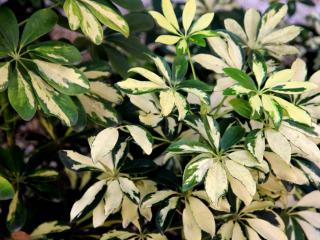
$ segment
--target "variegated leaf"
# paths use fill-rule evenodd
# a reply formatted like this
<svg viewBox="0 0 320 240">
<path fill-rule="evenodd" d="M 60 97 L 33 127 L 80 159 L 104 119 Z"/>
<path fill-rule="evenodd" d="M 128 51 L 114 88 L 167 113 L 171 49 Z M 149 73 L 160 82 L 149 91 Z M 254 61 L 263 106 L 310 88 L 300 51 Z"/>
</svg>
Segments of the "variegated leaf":
<svg viewBox="0 0 320 240">
<path fill-rule="evenodd" d="M 131 125 L 126 125 L 126 127 L 134 140 L 143 150 L 146 154 L 150 155 L 152 151 L 153 139 L 152 135 L 146 130 L 139 126 Z"/>
<path fill-rule="evenodd" d="M 5 63 L 0 63 L 0 92 L 1 92 L 7 89 L 8 84 L 9 80 L 10 64 L 9 62 L 3 62 Z"/>
<path fill-rule="evenodd" d="M 74 95 L 87 92 L 89 89 L 89 83 L 87 79 L 83 74 L 83 73 L 76 69 L 77 68 L 66 67 L 59 64 L 46 62 L 41 60 L 32 60 L 37 66 L 39 72 L 42 77 L 51 85 L 59 91 L 65 94 L 70 95 Z"/>
<path fill-rule="evenodd" d="M 248 151 L 260 162 L 263 160 L 263 156 L 265 149 L 265 140 L 264 135 L 262 130 L 253 130 L 255 131 L 251 131 L 247 136 L 245 142 L 245 146 Z"/>
</svg>

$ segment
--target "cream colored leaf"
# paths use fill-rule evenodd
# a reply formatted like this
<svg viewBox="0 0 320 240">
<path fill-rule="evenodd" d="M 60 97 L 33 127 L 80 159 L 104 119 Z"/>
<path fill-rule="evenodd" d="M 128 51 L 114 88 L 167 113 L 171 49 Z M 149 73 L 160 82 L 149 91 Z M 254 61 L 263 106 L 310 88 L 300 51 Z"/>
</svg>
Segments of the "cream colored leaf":
<svg viewBox="0 0 320 240">
<path fill-rule="evenodd" d="M 192 59 L 203 67 L 207 69 L 208 70 L 213 71 L 220 74 L 224 73 L 223 69 L 229 66 L 225 63 L 225 62 L 218 58 L 212 55 L 206 54 L 198 54 L 194 56 L 193 55 Z"/>
<path fill-rule="evenodd" d="M 236 20 L 229 18 L 224 20 L 224 25 L 226 29 L 227 30 L 238 36 L 244 42 L 248 41 L 247 40 L 247 38 L 246 34 L 242 28 Z"/>
<path fill-rule="evenodd" d="M 260 22 L 260 18 L 261 18 L 259 13 L 256 9 L 250 8 L 252 9 L 247 10 L 245 14 L 244 21 L 244 25 L 245 29 L 248 39 L 248 43 L 249 47 L 254 48 L 257 36 L 258 28 Z"/>
<path fill-rule="evenodd" d="M 177 20 L 171 0 L 162 0 L 162 10 L 165 17 L 178 31 L 179 29 L 178 20 Z"/>
<path fill-rule="evenodd" d="M 202 201 L 198 199 L 193 197 L 188 197 L 189 202 L 191 211 L 196 222 L 202 231 L 208 232 L 212 238 L 215 234 L 215 220 L 213 216 L 213 215 L 209 209 Z"/>
<path fill-rule="evenodd" d="M 97 136 L 95 137 L 91 146 L 91 155 L 94 162 L 102 161 L 104 158 L 108 157 L 108 154 L 112 151 L 115 146 L 117 142 L 119 137 L 119 133 L 117 129 L 112 127 L 111 127 L 103 130 L 104 131 L 99 132 Z"/>
<path fill-rule="evenodd" d="M 301 207 L 309 207 L 320 208 L 320 200 L 319 202 L 320 196 L 320 191 L 316 190 L 309 193 L 299 200 L 296 206 Z"/>
<path fill-rule="evenodd" d="M 220 234 L 222 239 L 225 240 L 230 240 L 232 237 L 233 230 L 234 226 L 234 222 L 233 220 L 229 220 L 229 221 L 223 224 L 218 231 L 218 234 Z"/>
<path fill-rule="evenodd" d="M 190 34 L 192 34 L 205 29 L 209 26 L 212 21 L 214 17 L 214 13 L 207 13 L 203 15 L 199 18 L 199 19 L 195 21 L 190 30 Z"/>
<path fill-rule="evenodd" d="M 178 119 L 181 121 L 182 120 L 185 118 L 187 111 L 187 103 L 184 97 L 180 94 L 176 92 L 175 91 L 174 96 L 175 106 L 177 107 L 179 115 Z"/>
<path fill-rule="evenodd" d="M 221 198 L 225 195 L 228 190 L 228 185 L 227 176 L 225 170 L 219 161 L 217 161 L 209 168 L 205 181 L 205 189 L 213 205 L 217 205 L 220 198 Z"/>
<path fill-rule="evenodd" d="M 232 240 L 246 240 L 246 237 L 245 237 L 243 232 L 238 222 L 235 222 L 233 229 L 232 236 Z"/>
<path fill-rule="evenodd" d="M 175 105 L 175 103 L 174 92 L 170 90 L 166 91 L 161 91 L 160 94 L 160 99 L 161 113 L 165 116 L 169 116 L 172 111 Z"/>
<path fill-rule="evenodd" d="M 126 127 L 130 133 L 130 134 L 134 140 L 143 150 L 146 154 L 150 155 L 152 151 L 152 147 L 153 141 L 152 137 L 147 131 L 142 128 L 138 126 L 132 125 L 126 125 Z"/>
<path fill-rule="evenodd" d="M 152 82 L 160 86 L 166 87 L 165 80 L 156 74 L 152 72 L 151 71 L 144 68 L 138 67 L 133 68 L 129 69 L 129 72 L 132 72 L 140 74 L 142 76 Z"/>
<path fill-rule="evenodd" d="M 263 237 L 268 240 L 287 240 L 287 237 L 285 233 L 280 229 L 268 222 L 264 220 L 260 219 L 246 219 L 246 220 L 251 227 Z"/>
<path fill-rule="evenodd" d="M 195 16 L 196 10 L 196 0 L 187 0 L 187 1 L 184 7 L 182 17 L 182 21 L 185 32 L 187 33 L 193 20 Z"/>
<path fill-rule="evenodd" d="M 270 88 L 277 84 L 287 82 L 291 80 L 293 76 L 294 72 L 290 69 L 286 69 L 273 73 L 267 80 L 265 86 L 265 88 Z"/>
<path fill-rule="evenodd" d="M 7 87 L 8 82 L 9 78 L 9 68 L 10 64 L 11 63 L 7 62 L 3 64 L 0 64 L 0 92 L 5 90 Z"/>
<path fill-rule="evenodd" d="M 160 35 L 160 36 L 156 38 L 155 42 L 164 44 L 169 45 L 173 45 L 177 43 L 181 38 L 179 36 L 167 35 Z"/>
<path fill-rule="evenodd" d="M 262 39 L 262 43 L 265 44 L 281 44 L 286 43 L 290 41 L 299 35 L 302 29 L 302 28 L 295 26 L 289 26 L 273 32 Z"/>
<path fill-rule="evenodd" d="M 201 240 L 201 230 L 193 216 L 192 212 L 189 205 L 187 204 L 183 211 L 183 217 L 182 215 L 183 223 L 183 232 L 186 239 L 187 240 Z"/>
<path fill-rule="evenodd" d="M 174 34 L 179 35 L 178 31 L 176 30 L 174 26 L 172 26 L 168 20 L 161 14 L 155 11 L 149 11 L 149 13 L 155 20 L 158 25 L 162 28 Z"/>
<path fill-rule="evenodd" d="M 80 215 L 84 209 L 94 202 L 96 196 L 106 185 L 106 184 L 105 180 L 101 180 L 97 182 L 90 187 L 88 189 L 81 198 L 81 199 L 75 202 L 72 207 L 70 214 L 70 219 L 71 221 Z"/>
<path fill-rule="evenodd" d="M 122 226 L 123 228 L 127 228 L 129 225 L 131 223 L 139 219 L 138 209 L 138 205 L 134 204 L 128 197 L 124 196 L 123 199 L 121 211 L 122 221 Z"/>
<path fill-rule="evenodd" d="M 107 216 L 105 214 L 104 205 L 104 201 L 100 201 L 98 205 L 93 209 L 93 227 L 96 228 L 102 225 L 105 221 Z"/>
<path fill-rule="evenodd" d="M 123 193 L 122 192 L 119 184 L 117 180 L 115 180 L 108 182 L 108 184 L 107 191 L 104 198 L 105 202 L 104 209 L 106 218 L 108 218 L 110 214 L 112 214 L 118 212 L 121 206 L 122 201 L 123 197 Z"/>
<path fill-rule="evenodd" d="M 81 19 L 79 15 L 80 15 L 80 10 L 76 0 L 66 0 L 63 5 L 64 11 L 68 19 L 69 25 L 71 30 L 75 30 L 79 28 Z"/>
<path fill-rule="evenodd" d="M 290 144 L 286 138 L 278 131 L 273 129 L 272 129 L 269 128 L 265 130 L 265 135 L 268 142 L 268 144 L 272 151 L 279 155 L 285 162 L 289 163 L 291 158 L 291 148 Z"/>
</svg>

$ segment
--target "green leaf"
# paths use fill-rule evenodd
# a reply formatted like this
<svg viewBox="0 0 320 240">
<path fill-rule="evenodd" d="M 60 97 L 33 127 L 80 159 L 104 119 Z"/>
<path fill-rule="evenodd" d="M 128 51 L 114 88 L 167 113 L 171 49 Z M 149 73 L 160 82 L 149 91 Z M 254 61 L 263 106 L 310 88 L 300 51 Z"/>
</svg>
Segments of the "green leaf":
<svg viewBox="0 0 320 240">
<path fill-rule="evenodd" d="M 88 91 L 90 86 L 88 80 L 81 71 L 75 68 L 63 66 L 59 64 L 53 63 L 48 62 L 40 60 L 32 60 L 37 66 L 38 71 L 42 78 L 46 80 L 50 85 L 62 93 L 69 95 L 74 95 L 84 93 Z"/>
<path fill-rule="evenodd" d="M 110 47 L 106 47 L 104 48 L 110 62 L 113 69 L 124 78 L 127 78 L 127 73 L 130 67 L 130 65 L 126 56 L 122 53 L 116 49 Z"/>
<path fill-rule="evenodd" d="M 5 178 L 1 176 L 0 177 L 0 200 L 5 200 L 12 199 L 14 195 L 14 189 L 11 183 Z"/>
<path fill-rule="evenodd" d="M 250 119 L 252 112 L 252 110 L 248 102 L 248 101 L 238 98 L 236 98 L 229 101 L 230 105 L 233 107 L 234 111 L 238 113 L 240 115 L 246 118 Z"/>
<path fill-rule="evenodd" d="M 202 35 L 192 35 L 189 39 L 191 42 L 201 47 L 206 47 L 206 42 Z"/>
<path fill-rule="evenodd" d="M 36 102 L 32 88 L 27 79 L 27 75 L 26 75 L 16 68 L 10 75 L 10 78 L 8 86 L 8 96 L 10 103 L 12 106 L 17 112 L 21 118 L 27 121 L 33 118 L 33 117 L 36 112 L 36 106 L 37 106 Z"/>
<path fill-rule="evenodd" d="M 154 22 L 152 18 L 149 14 L 143 13 L 130 13 L 124 16 L 124 17 L 128 24 L 131 33 L 148 31 L 154 28 Z"/>
<path fill-rule="evenodd" d="M 68 19 L 69 25 L 71 30 L 75 30 L 79 28 L 81 20 L 81 15 L 79 7 L 75 1 L 73 0 L 66 0 L 64 3 L 63 8 L 66 15 Z"/>
<path fill-rule="evenodd" d="M 220 146 L 221 150 L 226 150 L 240 141 L 244 135 L 245 131 L 242 127 L 238 126 L 231 126 L 225 131 L 221 139 L 221 143 Z"/>
<path fill-rule="evenodd" d="M 14 14 L 9 8 L 5 7 L 0 7 L 0 41 L 4 48 L 8 51 L 12 52 L 17 48 L 19 40 L 19 27 L 17 21 L 17 20 Z"/>
<path fill-rule="evenodd" d="M 188 70 L 188 62 L 185 57 L 184 55 L 177 54 L 177 55 L 174 59 L 173 65 L 172 68 L 172 79 L 173 79 L 178 82 L 181 82 L 184 78 Z"/>
<path fill-rule="evenodd" d="M 24 226 L 26 219 L 26 209 L 24 205 L 23 204 L 21 196 L 20 197 L 19 192 L 16 192 L 13 198 L 10 203 L 9 208 L 8 215 L 7 213 L 6 223 L 7 227 L 10 232 L 14 232 L 19 230 Z"/>
<path fill-rule="evenodd" d="M 51 62 L 63 64 L 73 64 L 81 61 L 81 55 L 77 48 L 70 44 L 64 42 L 58 41 L 47 41 L 49 42 L 45 42 L 29 46 L 28 49 L 32 55 L 45 59 Z"/>
<path fill-rule="evenodd" d="M 21 38 L 20 44 L 21 46 L 25 46 L 30 43 L 44 35 L 52 30 L 52 29 L 57 22 L 58 18 L 54 11 L 48 8 L 47 9 L 43 9 L 39 10 L 36 12 L 28 19 L 23 31 Z"/>
<path fill-rule="evenodd" d="M 82 0 L 86 7 L 88 7 L 95 17 L 102 23 L 112 29 L 119 32 L 126 37 L 130 36 L 129 35 L 129 27 L 127 23 L 123 17 L 110 7 L 104 4 L 95 1 L 89 0 Z"/>
<path fill-rule="evenodd" d="M 254 82 L 251 77 L 244 72 L 238 69 L 234 68 L 224 68 L 224 71 L 226 75 L 227 75 L 239 83 L 242 87 L 252 90 L 256 90 L 256 86 Z"/>
<path fill-rule="evenodd" d="M 113 2 L 122 7 L 129 10 L 134 11 L 139 11 L 144 9 L 144 6 L 141 0 L 129 0 L 131 1 L 123 0 L 112 0 Z"/>
</svg>

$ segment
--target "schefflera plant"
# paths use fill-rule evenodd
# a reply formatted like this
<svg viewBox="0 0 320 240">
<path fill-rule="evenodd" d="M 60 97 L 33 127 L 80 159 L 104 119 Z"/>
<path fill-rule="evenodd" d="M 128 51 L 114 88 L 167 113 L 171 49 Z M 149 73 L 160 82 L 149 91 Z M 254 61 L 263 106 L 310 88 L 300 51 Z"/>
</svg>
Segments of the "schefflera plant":
<svg viewBox="0 0 320 240">
<path fill-rule="evenodd" d="M 70 213 L 70 217 L 71 221 L 82 217 L 92 210 L 93 224 L 94 227 L 101 226 L 110 215 L 116 213 L 122 209 L 121 213 L 123 221 L 123 227 L 126 228 L 131 222 L 138 227 L 140 226 L 138 220 L 138 210 L 140 199 L 140 194 L 138 186 L 128 172 L 130 172 L 130 168 L 135 168 L 129 164 L 134 164 L 134 161 L 127 159 L 128 153 L 128 149 L 129 139 L 120 137 L 118 128 L 114 127 L 109 127 L 100 132 L 94 137 L 89 139 L 91 154 L 91 158 L 71 150 L 65 150 L 60 152 L 60 158 L 66 167 L 75 171 L 90 171 L 98 173 L 95 183 L 89 187 L 83 195 L 81 199 L 74 203 Z M 131 136 L 135 141 L 143 150 L 147 154 L 152 153 L 152 136 L 145 130 L 139 126 L 131 125 L 127 125 L 119 127 L 122 131 L 129 132 Z M 139 212 L 147 218 L 151 215 L 148 210 L 142 210 Z M 148 161 L 143 164 L 153 168 L 153 161 Z"/>
<path fill-rule="evenodd" d="M 78 119 L 78 108 L 74 103 L 71 96 L 84 93 L 88 91 L 90 86 L 88 80 L 81 71 L 71 65 L 79 62 L 81 58 L 79 51 L 73 46 L 64 42 L 56 41 L 52 41 L 33 43 L 38 39 L 52 30 L 58 19 L 54 11 L 50 9 L 43 9 L 36 12 L 28 19 L 20 36 L 18 23 L 14 14 L 11 10 L 5 7 L 1 7 L 0 10 L 0 54 L 1 58 L 0 69 L 1 76 L 0 83 L 0 91 L 8 90 L 8 98 L 11 105 L 23 120 L 29 120 L 35 115 L 37 108 L 41 108 L 46 114 L 52 115 L 60 119 L 65 124 L 69 126 L 76 124 Z"/>
<path fill-rule="evenodd" d="M 191 154 L 193 157 L 184 169 L 182 191 L 187 191 L 203 182 L 207 194 L 213 205 L 216 209 L 224 209 L 228 203 L 225 197 L 230 185 L 232 190 L 246 205 L 250 204 L 256 192 L 256 181 L 250 172 L 250 168 L 258 170 L 267 173 L 269 170 L 268 164 L 263 160 L 259 162 L 251 156 L 249 152 L 241 147 L 241 145 L 236 145 L 244 138 L 245 131 L 242 127 L 236 125 L 227 127 L 222 134 L 218 124 L 210 115 L 201 117 L 193 116 L 188 116 L 184 122 L 191 128 L 199 134 L 200 139 L 197 141 L 191 141 L 183 139 L 173 143 L 169 146 L 168 151 L 175 154 Z"/>
</svg>

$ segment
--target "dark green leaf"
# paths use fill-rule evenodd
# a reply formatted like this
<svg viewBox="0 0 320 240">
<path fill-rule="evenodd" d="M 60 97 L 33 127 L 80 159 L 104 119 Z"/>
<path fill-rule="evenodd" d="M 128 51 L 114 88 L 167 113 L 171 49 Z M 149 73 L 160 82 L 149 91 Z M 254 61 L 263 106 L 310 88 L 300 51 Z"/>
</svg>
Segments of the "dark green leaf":
<svg viewBox="0 0 320 240">
<path fill-rule="evenodd" d="M 182 55 L 177 54 L 177 55 L 174 59 L 173 65 L 172 68 L 172 72 L 173 76 L 172 77 L 175 81 L 179 82 L 183 80 L 188 70 L 188 62 L 185 57 L 186 56 Z"/>
<path fill-rule="evenodd" d="M 150 30 L 154 27 L 154 22 L 152 18 L 149 14 L 143 13 L 129 13 L 124 17 L 125 19 L 128 23 L 130 30 L 131 33 L 138 32 L 142 32 Z"/>
<path fill-rule="evenodd" d="M 224 71 L 226 75 L 227 75 L 239 83 L 242 87 L 252 90 L 256 90 L 256 86 L 252 78 L 244 72 L 238 69 L 234 68 L 224 68 Z"/>
<path fill-rule="evenodd" d="M 148 173 L 155 170 L 157 167 L 157 166 L 152 160 L 142 159 L 136 159 L 133 161 L 127 161 L 123 164 L 121 168 L 121 172 L 131 174 L 138 174 L 140 175 Z"/>
<path fill-rule="evenodd" d="M 127 78 L 127 74 L 130 67 L 129 63 L 127 59 L 122 53 L 115 49 L 110 47 L 105 47 L 106 52 L 109 60 L 114 70 L 118 73 L 124 78 Z"/>
<path fill-rule="evenodd" d="M 222 150 L 226 150 L 237 143 L 241 140 L 245 133 L 245 131 L 242 127 L 238 126 L 231 126 L 233 127 L 229 127 L 224 133 L 221 139 L 221 143 L 220 147 Z"/>
<path fill-rule="evenodd" d="M 58 17 L 57 16 L 53 10 L 46 8 L 48 9 L 43 9 L 39 10 L 36 12 L 28 19 L 23 31 L 20 43 L 21 46 L 25 46 L 30 43 L 51 31 L 54 26 L 57 22 L 58 21 Z"/>
<path fill-rule="evenodd" d="M 251 107 L 248 102 L 248 101 L 242 99 L 236 98 L 229 101 L 230 105 L 232 106 L 235 111 L 236 112 L 240 115 L 246 118 L 250 119 L 250 118 L 252 111 Z"/>
<path fill-rule="evenodd" d="M 204 38 L 200 35 L 194 35 L 188 39 L 190 40 L 190 41 L 195 44 L 201 47 L 205 47 L 206 46 L 206 42 Z"/>
<path fill-rule="evenodd" d="M 9 8 L 5 7 L 0 7 L 0 39 L 1 45 L 9 51 L 11 52 L 17 48 L 19 40 L 19 29 L 18 25 L 17 20 L 14 14 Z M 1 52 L 5 52 L 7 51 L 3 51 Z"/>
<path fill-rule="evenodd" d="M 139 11 L 144 9 L 144 6 L 141 0 L 129 0 L 131 1 L 125 0 L 112 0 L 113 2 L 122 7 L 132 11 Z"/>
</svg>

